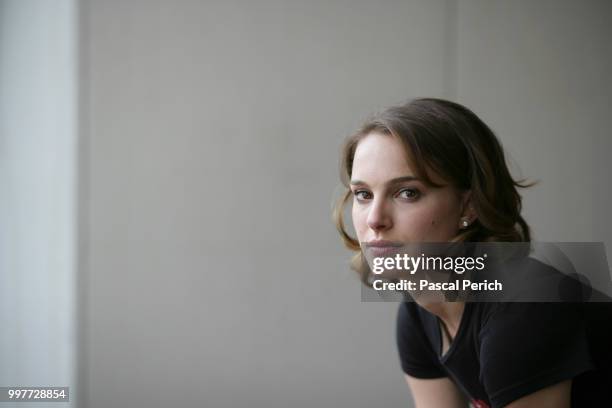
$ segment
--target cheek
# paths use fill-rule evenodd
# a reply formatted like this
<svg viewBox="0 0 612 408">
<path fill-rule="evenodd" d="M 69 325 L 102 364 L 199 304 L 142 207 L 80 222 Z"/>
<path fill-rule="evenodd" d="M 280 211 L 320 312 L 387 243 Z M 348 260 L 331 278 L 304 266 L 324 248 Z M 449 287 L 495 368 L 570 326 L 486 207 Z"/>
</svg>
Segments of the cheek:
<svg viewBox="0 0 612 408">
<path fill-rule="evenodd" d="M 429 226 L 431 233 L 434 237 L 438 237 L 442 240 L 450 239 L 456 230 L 455 226 L 455 222 L 453 222 L 448 219 L 433 216 L 435 217 L 429 218 Z"/>
<path fill-rule="evenodd" d="M 402 226 L 404 224 L 404 230 L 409 231 L 414 241 L 446 241 L 452 238 L 456 231 L 456 221 L 455 213 L 452 208 L 443 205 L 441 206 L 424 206 L 413 212 L 403 214 Z"/>
<path fill-rule="evenodd" d="M 351 214 L 352 218 L 353 226 L 357 235 L 357 239 L 361 242 L 367 229 L 367 214 L 364 210 L 359 210 L 357 206 L 353 205 L 352 206 Z"/>
<path fill-rule="evenodd" d="M 433 229 L 437 227 L 438 221 L 433 219 L 434 215 L 428 208 L 420 211 L 406 211 L 399 215 L 397 225 L 401 230 L 406 232 L 411 236 L 411 240 L 418 240 L 426 236 Z"/>
<path fill-rule="evenodd" d="M 427 218 L 428 223 L 432 233 L 443 240 L 450 239 L 455 235 L 458 227 L 457 222 L 458 217 L 454 208 L 440 208 L 438 211 L 432 212 Z"/>
</svg>

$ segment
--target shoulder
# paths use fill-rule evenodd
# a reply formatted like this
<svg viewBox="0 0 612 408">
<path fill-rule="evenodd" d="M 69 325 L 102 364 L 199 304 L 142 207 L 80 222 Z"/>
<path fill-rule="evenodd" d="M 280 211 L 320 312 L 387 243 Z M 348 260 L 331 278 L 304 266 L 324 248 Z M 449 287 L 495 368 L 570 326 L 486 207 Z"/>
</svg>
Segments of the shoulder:
<svg viewBox="0 0 612 408">
<path fill-rule="evenodd" d="M 528 350 L 539 345 L 547 345 L 548 349 L 555 349 L 554 344 L 562 345 L 571 341 L 585 340 L 585 323 L 583 306 L 578 303 L 530 303 L 509 302 L 507 303 L 491 303 L 482 308 L 482 320 L 478 335 L 482 347 L 486 347 L 490 350 L 510 351 L 521 346 L 520 350 Z"/>
<path fill-rule="evenodd" d="M 439 362 L 437 354 L 433 347 L 428 334 L 428 323 L 422 318 L 424 317 L 419 310 L 419 306 L 413 302 L 402 302 L 399 306 L 396 325 L 396 339 L 401 366 L 404 372 L 409 375 L 416 378 L 437 378 L 447 376 Z"/>
<path fill-rule="evenodd" d="M 401 302 L 398 309 L 396 325 L 398 340 L 404 340 L 412 343 L 419 342 L 433 350 L 432 345 L 434 336 L 437 330 L 437 321 L 434 315 L 433 315 L 414 302 L 410 301 L 408 302 Z"/>
<path fill-rule="evenodd" d="M 400 348 L 409 346 L 413 346 L 416 344 L 423 347 L 427 347 L 431 348 L 431 344 L 427 336 L 427 331 L 425 322 L 423 320 L 423 315 L 419 310 L 419 306 L 413 302 L 400 302 L 398 310 L 396 324 L 396 330 L 398 345 Z"/>
<path fill-rule="evenodd" d="M 491 304 L 479 332 L 479 350 L 481 370 L 481 381 L 495 405 L 502 405 L 528 394 L 576 376 L 594 367 L 589 350 L 582 309 L 579 304 L 571 303 L 504 303 L 502 304 Z"/>
</svg>

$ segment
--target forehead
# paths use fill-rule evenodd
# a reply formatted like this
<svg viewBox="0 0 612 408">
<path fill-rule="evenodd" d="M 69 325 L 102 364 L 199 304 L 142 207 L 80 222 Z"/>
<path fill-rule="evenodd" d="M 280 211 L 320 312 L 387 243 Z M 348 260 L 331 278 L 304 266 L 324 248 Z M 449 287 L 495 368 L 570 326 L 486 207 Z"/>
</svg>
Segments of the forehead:
<svg viewBox="0 0 612 408">
<path fill-rule="evenodd" d="M 411 159 L 406 152 L 403 144 L 395 136 L 379 133 L 369 133 L 357 145 L 353 159 L 352 178 L 359 179 L 373 178 L 380 179 L 387 179 L 405 176 L 416 176 Z"/>
</svg>

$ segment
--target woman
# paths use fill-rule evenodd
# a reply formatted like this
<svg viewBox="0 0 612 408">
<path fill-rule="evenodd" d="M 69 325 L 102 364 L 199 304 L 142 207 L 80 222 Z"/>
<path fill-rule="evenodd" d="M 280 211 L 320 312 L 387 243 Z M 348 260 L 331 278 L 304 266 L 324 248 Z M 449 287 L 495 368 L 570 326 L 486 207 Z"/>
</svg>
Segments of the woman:
<svg viewBox="0 0 612 408">
<path fill-rule="evenodd" d="M 354 135 L 347 140 L 342 153 L 342 179 L 348 190 L 335 210 L 336 224 L 346 245 L 357 253 L 352 263 L 367 284 L 370 273 L 364 254 L 365 246 L 386 247 L 406 243 L 433 242 L 530 242 L 530 228 L 521 215 L 521 198 L 516 189 L 530 186 L 512 179 L 506 164 L 502 147 L 491 130 L 470 110 L 458 104 L 441 99 L 423 98 L 398 107 L 389 108 L 370 120 Z M 400 303 L 397 324 L 397 341 L 401 365 L 417 407 L 468 407 L 468 402 L 475 407 L 588 407 L 609 405 L 612 382 L 612 354 L 608 347 L 612 342 L 612 311 L 610 303 L 482 303 L 459 301 L 420 301 Z M 346 232 L 342 218 L 343 207 L 351 201 L 355 239 Z"/>
</svg>

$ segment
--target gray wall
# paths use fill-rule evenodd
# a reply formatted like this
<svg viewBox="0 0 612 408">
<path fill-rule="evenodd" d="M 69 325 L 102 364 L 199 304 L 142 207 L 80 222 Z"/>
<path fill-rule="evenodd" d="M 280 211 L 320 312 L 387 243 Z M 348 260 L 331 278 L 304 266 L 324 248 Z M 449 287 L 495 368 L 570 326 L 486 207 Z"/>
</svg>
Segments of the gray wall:
<svg viewBox="0 0 612 408">
<path fill-rule="evenodd" d="M 397 360 L 393 335 L 396 304 L 361 304 L 359 280 L 348 268 L 349 253 L 342 248 L 331 221 L 331 204 L 338 181 L 337 162 L 340 142 L 371 110 L 421 94 L 448 95 L 447 7 L 444 1 L 376 3 L 365 1 L 328 2 L 268 1 L 144 1 L 90 1 L 86 11 L 85 84 L 87 88 L 88 184 L 86 199 L 89 247 L 86 272 L 88 277 L 83 371 L 88 407 L 166 407 L 178 400 L 180 406 L 232 407 L 395 406 L 408 403 L 409 397 Z"/>
<path fill-rule="evenodd" d="M 453 98 L 471 107 L 496 130 L 514 161 L 515 174 L 541 180 L 541 184 L 525 193 L 525 213 L 539 240 L 604 240 L 611 245 L 606 209 L 611 197 L 604 180 L 611 168 L 602 155 L 612 147 L 605 137 L 605 114 L 610 104 L 608 27 L 604 23 L 610 7 L 607 2 L 550 2 L 426 1 L 372 3 L 363 1 L 302 2 L 292 1 L 146 1 L 89 1 L 83 12 L 83 53 L 87 147 L 87 188 L 82 197 L 88 246 L 84 267 L 87 277 L 81 377 L 87 407 L 153 406 L 270 407 L 335 407 L 409 406 L 409 396 L 397 362 L 394 340 L 395 304 L 361 304 L 359 283 L 347 267 L 348 253 L 342 249 L 330 220 L 330 204 L 337 187 L 337 159 L 340 142 L 369 112 L 411 97 L 427 95 Z"/>
</svg>

